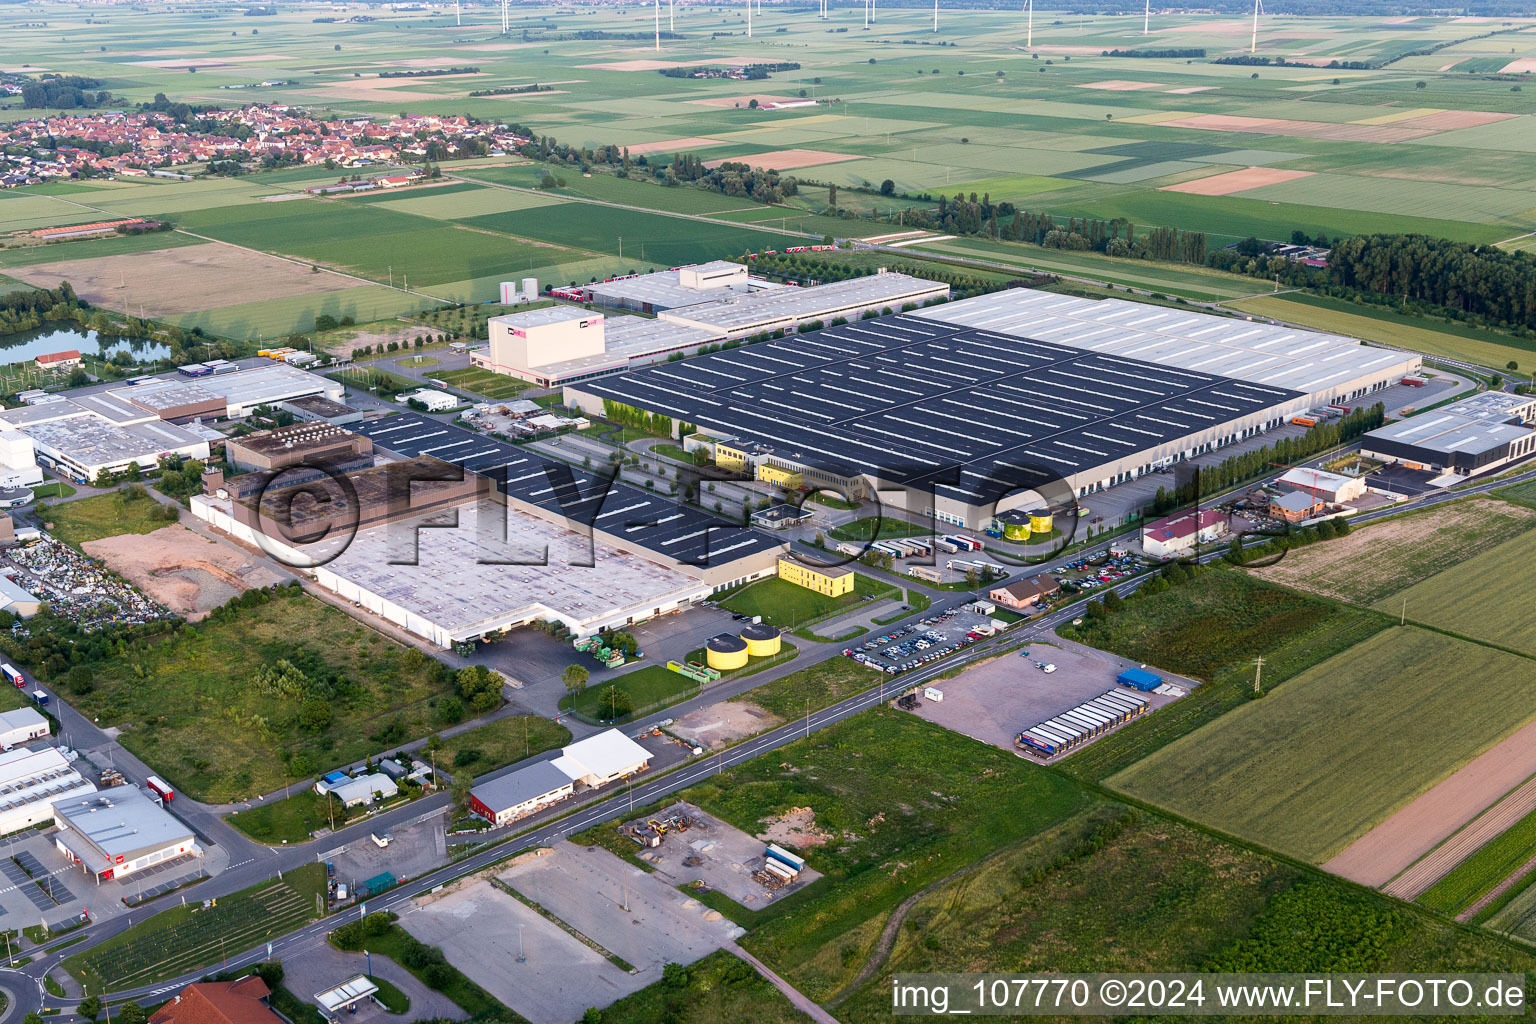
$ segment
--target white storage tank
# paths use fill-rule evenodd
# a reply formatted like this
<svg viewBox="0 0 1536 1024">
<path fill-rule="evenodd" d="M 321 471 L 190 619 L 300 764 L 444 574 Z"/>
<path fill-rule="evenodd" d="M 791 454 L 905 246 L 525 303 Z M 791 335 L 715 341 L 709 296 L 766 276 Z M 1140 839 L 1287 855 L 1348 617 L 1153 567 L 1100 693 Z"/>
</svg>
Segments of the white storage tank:
<svg viewBox="0 0 1536 1024">
<path fill-rule="evenodd" d="M 523 302 L 531 302 L 537 300 L 539 293 L 539 287 L 537 279 L 532 277 L 522 278 L 522 287 L 521 294 Z"/>
</svg>

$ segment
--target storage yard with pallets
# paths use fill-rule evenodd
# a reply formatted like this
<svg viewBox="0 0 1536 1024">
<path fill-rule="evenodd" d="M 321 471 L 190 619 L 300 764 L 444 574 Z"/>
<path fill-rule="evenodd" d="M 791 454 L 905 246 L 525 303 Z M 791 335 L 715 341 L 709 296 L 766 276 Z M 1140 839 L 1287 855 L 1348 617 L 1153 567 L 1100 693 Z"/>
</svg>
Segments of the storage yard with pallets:
<svg viewBox="0 0 1536 1024">
<path fill-rule="evenodd" d="M 757 910 L 806 886 L 823 876 L 803 860 L 796 867 L 794 854 L 778 846 L 778 853 L 769 853 L 772 845 L 686 803 L 677 803 L 644 818 L 625 822 L 619 829 L 637 842 L 636 855 L 654 868 L 656 874 L 673 885 L 693 891 L 704 889 L 719 891 L 747 909 Z"/>
<path fill-rule="evenodd" d="M 1092 742 L 1126 723 L 1178 699 L 1173 690 L 1185 693 L 1197 683 L 1158 670 L 1159 685 L 1170 692 L 1143 691 L 1117 683 L 1118 676 L 1137 665 L 1116 656 L 1064 640 L 1028 643 L 969 668 L 954 677 L 915 690 L 911 710 L 918 716 L 978 740 L 1037 760 L 1052 760 Z M 1117 704 L 1117 721 L 1096 712 L 1079 719 L 1080 707 L 1105 697 Z M 1041 725 L 1068 715 L 1074 716 L 1070 731 Z M 1048 747 L 1018 741 L 1025 732 L 1050 743 Z M 942 699 L 933 701 L 926 691 L 938 690 Z"/>
</svg>

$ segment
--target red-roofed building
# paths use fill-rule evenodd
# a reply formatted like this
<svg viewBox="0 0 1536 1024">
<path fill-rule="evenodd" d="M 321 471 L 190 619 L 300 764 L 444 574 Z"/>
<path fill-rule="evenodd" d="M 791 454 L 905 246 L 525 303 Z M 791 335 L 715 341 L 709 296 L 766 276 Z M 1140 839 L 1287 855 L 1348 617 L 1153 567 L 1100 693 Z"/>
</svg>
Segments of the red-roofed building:
<svg viewBox="0 0 1536 1024">
<path fill-rule="evenodd" d="M 271 992 L 263 979 L 253 974 L 233 981 L 190 984 L 149 1018 L 149 1024 L 285 1024 L 284 1019 L 271 1009 L 266 1001 Z"/>
<path fill-rule="evenodd" d="M 82 363 L 81 353 L 77 350 L 67 350 L 59 352 L 40 355 L 36 358 L 36 365 L 41 369 L 69 369 Z"/>
<path fill-rule="evenodd" d="M 1198 543 L 1209 542 L 1227 533 L 1230 527 L 1230 519 L 1225 513 L 1212 509 L 1201 509 L 1197 513 L 1192 510 L 1156 521 L 1142 528 L 1142 545 L 1144 553 L 1150 557 L 1168 559 L 1194 549 Z"/>
</svg>

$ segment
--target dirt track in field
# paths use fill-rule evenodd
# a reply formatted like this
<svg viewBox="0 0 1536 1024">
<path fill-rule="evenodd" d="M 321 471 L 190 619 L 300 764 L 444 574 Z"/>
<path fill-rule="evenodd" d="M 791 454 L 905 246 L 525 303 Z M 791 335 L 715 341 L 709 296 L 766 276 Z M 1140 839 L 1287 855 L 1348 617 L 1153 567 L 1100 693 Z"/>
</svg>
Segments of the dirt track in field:
<svg viewBox="0 0 1536 1024">
<path fill-rule="evenodd" d="M 314 273 L 299 264 L 215 242 L 164 250 L 47 263 L 6 270 L 7 275 L 38 287 L 55 288 L 60 280 L 69 280 L 78 295 L 95 305 L 152 316 L 183 314 L 240 301 L 336 291 L 356 287 L 361 282 L 334 274 Z"/>
<path fill-rule="evenodd" d="M 1413 865 L 1412 877 L 1406 876 L 1387 890 L 1408 899 L 1416 896 L 1486 841 L 1520 819 L 1519 808 L 1528 802 L 1525 812 L 1536 806 L 1536 785 L 1522 786 L 1536 771 L 1536 722 L 1528 724 L 1477 757 L 1380 823 L 1322 866 L 1326 870 L 1365 885 L 1379 888 Z M 1469 832 L 1466 841 L 1435 848 L 1519 785 L 1524 796 L 1514 794 L 1496 817 L 1490 814 L 1488 827 Z M 1434 850 L 1421 869 L 1414 863 Z"/>
</svg>

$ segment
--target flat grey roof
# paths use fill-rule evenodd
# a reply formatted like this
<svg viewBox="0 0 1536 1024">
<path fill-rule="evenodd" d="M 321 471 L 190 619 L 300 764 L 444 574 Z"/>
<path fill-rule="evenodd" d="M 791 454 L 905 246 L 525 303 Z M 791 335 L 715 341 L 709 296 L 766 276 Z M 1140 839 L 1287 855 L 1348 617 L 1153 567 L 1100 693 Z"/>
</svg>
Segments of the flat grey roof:
<svg viewBox="0 0 1536 1024">
<path fill-rule="evenodd" d="M 1527 396 L 1497 391 L 1485 391 L 1442 407 L 1443 411 L 1449 412 L 1475 419 L 1507 420 L 1512 418 L 1528 416 L 1536 403 L 1536 396 Z"/>
<path fill-rule="evenodd" d="M 724 340 L 724 333 L 658 319 L 635 316 L 609 316 L 604 323 L 604 352 L 543 365 L 528 370 L 551 380 L 560 380 L 608 368 L 620 370 L 628 367 L 631 361 L 660 352 L 696 347 Z"/>
<path fill-rule="evenodd" d="M 789 319 L 811 319 L 830 316 L 838 310 L 854 306 L 890 303 L 897 305 L 926 296 L 949 293 L 947 286 L 898 273 L 879 273 L 844 281 L 800 288 L 790 287 L 729 297 L 669 310 L 662 317 L 729 331 L 749 329 L 754 326 Z"/>
<path fill-rule="evenodd" d="M 931 319 L 1082 349 L 1145 360 L 1167 367 L 1177 367 L 1310 394 L 1341 386 L 1362 376 L 1410 371 L 1420 360 L 1416 355 L 1366 346 L 1354 338 L 1117 299 L 1086 299 L 1019 287 L 949 303 L 923 312 Z"/>
<path fill-rule="evenodd" d="M 186 405 L 218 401 L 222 396 L 197 383 L 177 381 L 165 381 L 116 390 L 107 393 L 115 399 L 129 400 L 142 408 L 158 411 Z"/>
<path fill-rule="evenodd" d="M 120 786 L 82 798 L 60 802 L 55 805 L 55 813 L 67 823 L 71 829 L 87 839 L 111 861 L 120 855 L 130 860 L 141 851 L 161 848 L 191 838 L 194 833 L 136 786 Z"/>
<path fill-rule="evenodd" d="M 606 302 L 648 303 L 659 310 L 696 304 L 729 294 L 742 294 L 752 290 L 771 290 L 782 286 L 761 282 L 753 282 L 749 285 L 745 278 L 736 283 L 701 289 L 684 286 L 680 280 L 680 268 L 591 284 L 588 289 Z M 744 265 L 718 260 L 688 268 L 698 272 L 707 274 L 713 271 L 746 271 Z"/>
<path fill-rule="evenodd" d="M 177 425 L 153 419 L 140 423 L 121 425 L 106 422 L 91 416 L 77 416 L 54 421 L 27 425 L 21 428 L 34 442 L 84 466 L 101 466 L 178 449 L 204 442 L 202 437 Z"/>
<path fill-rule="evenodd" d="M 500 315 L 490 318 L 491 322 L 501 323 L 511 327 L 522 328 L 541 326 L 591 318 L 602 315 L 576 306 L 556 305 Z"/>
<path fill-rule="evenodd" d="M 528 766 L 476 786 L 472 789 L 473 796 L 494 811 L 498 812 L 536 799 L 572 784 L 573 780 L 550 761 L 546 760 Z"/>
<path fill-rule="evenodd" d="M 1381 427 L 1368 433 L 1365 447 L 1369 448 L 1369 440 L 1388 440 L 1443 454 L 1481 453 L 1527 436 L 1532 432 L 1531 427 L 1508 424 L 1469 417 L 1451 411 L 1446 407 Z"/>
<path fill-rule="evenodd" d="M 222 395 L 231 406 L 238 406 L 277 402 L 282 400 L 317 394 L 340 395 L 344 390 L 341 384 L 318 375 L 281 362 L 266 361 L 265 365 L 261 365 L 236 372 L 199 379 L 197 384 L 216 395 Z"/>
</svg>

